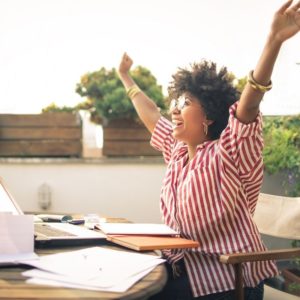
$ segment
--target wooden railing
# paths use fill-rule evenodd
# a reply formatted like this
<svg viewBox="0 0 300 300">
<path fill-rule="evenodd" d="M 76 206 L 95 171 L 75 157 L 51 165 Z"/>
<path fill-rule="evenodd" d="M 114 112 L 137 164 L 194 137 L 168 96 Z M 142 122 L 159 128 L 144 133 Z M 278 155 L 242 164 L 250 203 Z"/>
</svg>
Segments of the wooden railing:
<svg viewBox="0 0 300 300">
<path fill-rule="evenodd" d="M 0 157 L 81 157 L 82 153 L 82 122 L 79 114 L 67 113 L 46 113 L 42 114 L 0 114 Z"/>
</svg>

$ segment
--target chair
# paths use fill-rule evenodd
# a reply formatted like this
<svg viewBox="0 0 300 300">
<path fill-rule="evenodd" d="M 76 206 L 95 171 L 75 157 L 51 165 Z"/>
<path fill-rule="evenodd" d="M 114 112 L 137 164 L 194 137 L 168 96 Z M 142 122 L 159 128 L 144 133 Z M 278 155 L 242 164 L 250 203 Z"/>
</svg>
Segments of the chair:
<svg viewBox="0 0 300 300">
<path fill-rule="evenodd" d="M 254 217 L 256 223 L 261 234 L 265 234 L 269 236 L 295 240 L 300 240 L 300 197 L 286 197 L 260 193 Z M 227 264 L 233 264 L 235 271 L 235 282 L 236 300 L 244 300 L 242 264 L 246 262 L 257 261 L 293 259 L 293 258 L 300 257 L 300 248 L 291 248 L 289 249 L 278 249 L 261 252 L 243 253 L 225 254 L 220 256 L 220 262 Z M 265 286 L 265 293 L 264 300 L 284 300 L 299 300 L 299 297 L 295 296 L 267 286 Z"/>
</svg>

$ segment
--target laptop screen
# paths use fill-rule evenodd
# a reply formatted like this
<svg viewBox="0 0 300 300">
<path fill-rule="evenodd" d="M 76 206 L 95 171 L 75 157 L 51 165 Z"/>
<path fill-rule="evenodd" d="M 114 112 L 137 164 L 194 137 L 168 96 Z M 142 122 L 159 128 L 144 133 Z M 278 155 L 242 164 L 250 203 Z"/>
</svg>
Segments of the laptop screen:
<svg viewBox="0 0 300 300">
<path fill-rule="evenodd" d="M 0 180 L 0 212 L 8 212 L 13 214 L 16 215 L 22 214 L 22 212 L 21 210 L 12 198 L 8 192 L 5 188 L 3 184 L 2 180 Z"/>
</svg>

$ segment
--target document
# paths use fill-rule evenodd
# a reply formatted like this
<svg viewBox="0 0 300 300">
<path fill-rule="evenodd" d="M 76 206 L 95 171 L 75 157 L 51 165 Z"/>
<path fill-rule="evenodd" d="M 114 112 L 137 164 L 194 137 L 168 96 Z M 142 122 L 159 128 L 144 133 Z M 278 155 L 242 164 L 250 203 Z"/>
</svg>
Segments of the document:
<svg viewBox="0 0 300 300">
<path fill-rule="evenodd" d="M 166 261 L 155 255 L 128 252 L 109 249 L 98 247 L 89 248 L 50 255 L 42 256 L 39 261 L 31 261 L 26 264 L 36 267 L 39 270 L 31 270 L 23 273 L 24 276 L 32 277 L 29 282 L 39 282 L 47 280 L 50 282 L 56 281 L 60 286 L 77 285 L 81 288 L 116 291 L 123 291 L 128 288 L 148 272 L 149 272 L 156 266 Z"/>
<path fill-rule="evenodd" d="M 22 263 L 26 261 L 27 262 L 31 261 L 32 260 L 36 260 L 40 258 L 34 252 L 30 252 L 31 253 L 8 254 L 2 255 L 1 253 L 0 258 L 0 266 L 3 265 L 8 265 Z"/>
<path fill-rule="evenodd" d="M 179 233 L 168 226 L 164 224 L 141 223 L 102 223 L 95 226 L 98 229 L 102 230 L 105 234 L 112 235 L 161 235 L 174 236 L 179 234 Z"/>
<path fill-rule="evenodd" d="M 63 287 L 80 289 L 84 289 L 96 291 L 117 292 L 121 293 L 127 290 L 138 281 L 152 271 L 156 267 L 150 267 L 148 269 L 130 277 L 115 285 L 110 287 L 98 287 L 90 282 L 86 284 L 66 279 L 66 277 L 38 270 L 32 270 L 24 272 L 23 271 L 23 275 L 31 278 L 27 280 L 27 283 L 34 284 L 47 285 L 59 287 Z"/>
<path fill-rule="evenodd" d="M 18 263 L 20 261 L 27 261 L 33 259 L 38 259 L 38 256 L 34 252 L 34 235 L 33 216 L 27 215 L 14 215 L 7 213 L 0 213 L 0 264 Z"/>
</svg>

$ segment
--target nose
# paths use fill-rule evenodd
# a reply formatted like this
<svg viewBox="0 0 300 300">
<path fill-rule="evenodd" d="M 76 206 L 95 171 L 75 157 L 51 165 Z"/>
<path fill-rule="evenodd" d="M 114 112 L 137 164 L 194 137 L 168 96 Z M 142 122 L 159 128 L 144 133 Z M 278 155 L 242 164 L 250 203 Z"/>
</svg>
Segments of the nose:
<svg viewBox="0 0 300 300">
<path fill-rule="evenodd" d="M 178 108 L 176 104 L 175 108 L 171 111 L 171 114 L 176 114 L 176 115 L 181 113 L 181 112 Z"/>
</svg>

